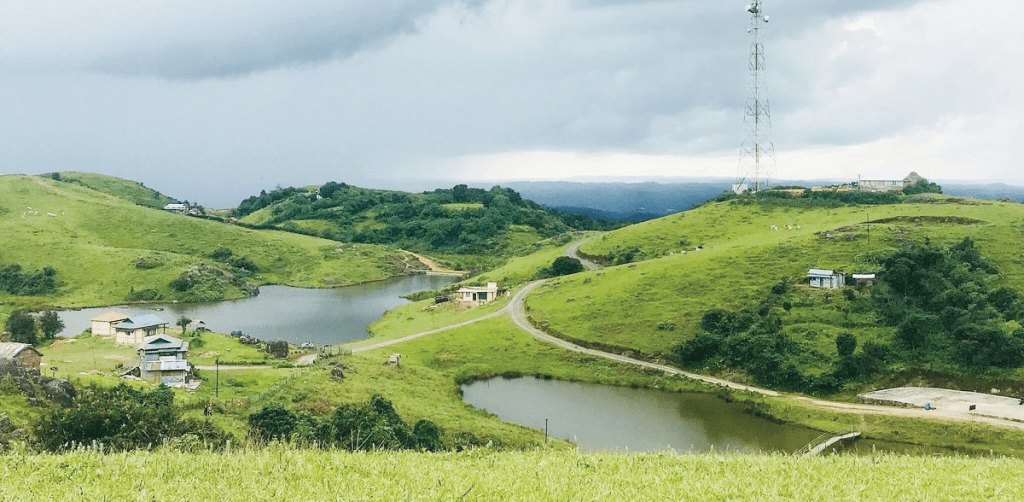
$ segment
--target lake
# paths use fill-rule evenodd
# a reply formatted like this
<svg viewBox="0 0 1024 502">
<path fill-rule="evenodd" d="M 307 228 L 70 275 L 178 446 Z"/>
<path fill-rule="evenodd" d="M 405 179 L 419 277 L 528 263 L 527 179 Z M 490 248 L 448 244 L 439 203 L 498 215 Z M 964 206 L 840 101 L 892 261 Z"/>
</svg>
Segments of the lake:
<svg viewBox="0 0 1024 502">
<path fill-rule="evenodd" d="M 243 299 L 199 304 L 169 303 L 138 304 L 57 312 L 66 325 L 60 336 L 74 336 L 90 327 L 90 319 L 105 312 L 116 310 L 130 315 L 155 314 L 174 328 L 177 320 L 183 315 L 193 320 L 203 320 L 208 328 L 214 331 L 226 333 L 237 331 L 265 340 L 279 338 L 295 343 L 311 342 L 320 345 L 343 343 L 368 338 L 366 328 L 390 309 L 409 302 L 400 296 L 426 290 L 433 290 L 458 280 L 458 277 L 437 275 L 410 275 L 372 283 L 333 289 L 306 289 L 283 286 L 262 286 L 258 296 Z"/>
<path fill-rule="evenodd" d="M 542 430 L 546 419 L 550 436 L 575 441 L 583 452 L 616 451 L 739 452 L 775 451 L 789 453 L 795 452 L 820 435 L 820 431 L 790 425 L 778 424 L 747 413 L 745 404 L 727 402 L 710 394 L 665 392 L 654 389 L 633 388 L 529 378 L 506 379 L 499 377 L 462 386 L 463 400 L 473 406 L 495 414 L 502 420 Z M 834 449 L 840 452 L 868 454 L 878 451 L 913 454 L 955 454 L 950 450 L 865 439 L 843 441 Z"/>
</svg>

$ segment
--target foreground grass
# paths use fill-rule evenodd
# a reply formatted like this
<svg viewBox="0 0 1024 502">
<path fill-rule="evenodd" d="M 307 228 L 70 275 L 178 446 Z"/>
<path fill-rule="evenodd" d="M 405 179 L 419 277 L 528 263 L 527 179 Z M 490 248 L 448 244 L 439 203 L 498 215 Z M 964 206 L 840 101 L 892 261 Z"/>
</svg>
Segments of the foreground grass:
<svg viewBox="0 0 1024 502">
<path fill-rule="evenodd" d="M 104 454 L 86 451 L 55 455 L 13 454 L 0 458 L 0 499 L 7 501 L 52 500 L 205 500 L 213 496 L 222 501 L 287 500 L 488 500 L 517 501 L 618 500 L 1020 500 L 1024 495 L 1024 486 L 1016 480 L 1024 461 L 1004 458 L 979 459 L 876 456 L 797 457 L 774 455 L 581 454 L 574 452 L 537 451 L 510 453 L 482 449 L 459 453 L 359 453 L 311 451 L 279 446 L 256 451 L 180 453 L 169 449 L 153 453 Z"/>
</svg>

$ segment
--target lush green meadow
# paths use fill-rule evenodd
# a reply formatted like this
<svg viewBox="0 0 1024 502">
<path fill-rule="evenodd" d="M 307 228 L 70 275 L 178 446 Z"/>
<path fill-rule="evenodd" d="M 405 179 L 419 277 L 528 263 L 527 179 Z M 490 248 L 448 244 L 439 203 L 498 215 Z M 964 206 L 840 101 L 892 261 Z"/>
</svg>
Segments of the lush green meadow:
<svg viewBox="0 0 1024 502">
<path fill-rule="evenodd" d="M 305 287 L 334 287 L 383 279 L 399 274 L 404 256 L 398 251 L 374 245 L 346 244 L 280 231 L 258 231 L 138 206 L 131 202 L 75 183 L 58 181 L 45 177 L 9 175 L 0 177 L 0 234 L 8 236 L 0 253 L 0 264 L 17 263 L 29 271 L 50 267 L 55 268 L 60 286 L 57 294 L 45 297 L 22 297 L 0 293 L 0 316 L 16 308 L 54 306 L 72 308 L 124 302 L 132 291 L 153 289 L 165 300 L 175 300 L 177 292 L 169 287 L 170 282 L 187 270 L 201 264 L 213 267 L 224 267 L 208 257 L 218 248 L 225 247 L 256 265 L 259 270 L 246 279 L 255 284 L 286 284 Z M 225 284 L 220 292 L 223 298 L 240 297 L 247 293 L 233 285 Z"/>
<path fill-rule="evenodd" d="M 1019 252 L 1024 242 L 1024 205 L 989 201 L 966 201 L 938 198 L 926 203 L 828 208 L 806 208 L 728 203 L 707 205 L 697 209 L 623 228 L 588 241 L 580 249 L 591 256 L 621 255 L 624 249 L 633 248 L 636 262 L 552 280 L 529 298 L 532 318 L 567 337 L 665 357 L 676 344 L 691 337 L 704 312 L 716 308 L 741 308 L 763 300 L 771 286 L 783 280 L 800 284 L 809 268 L 840 269 L 850 273 L 866 273 L 878 271 L 878 259 L 910 241 L 945 246 L 965 237 L 973 238 L 978 249 L 999 266 L 1001 285 L 1024 291 L 1024 256 Z M 801 296 L 802 306 L 813 307 L 813 312 L 796 310 L 792 320 L 807 329 L 831 335 L 836 329 L 836 306 L 818 302 L 820 293 L 807 292 Z M 873 328 L 873 319 L 853 319 L 853 326 L 884 331 L 869 336 L 891 336 L 891 328 Z M 864 222 L 895 219 L 877 224 Z"/>
<path fill-rule="evenodd" d="M 512 453 L 478 449 L 460 453 L 369 452 L 363 453 L 311 451 L 282 446 L 252 451 L 180 453 L 169 446 L 161 451 L 112 454 L 84 451 L 55 455 L 14 454 L 0 457 L 0 499 L 11 501 L 48 500 L 204 500 L 212 497 L 222 501 L 287 500 L 499 500 L 504 501 L 631 500 L 823 500 L 968 500 L 1015 501 L 1024 497 L 1024 486 L 1016 480 L 1024 461 L 1005 458 L 942 458 L 887 456 L 798 457 L 775 455 L 580 454 L 575 452 L 540 450 Z"/>
</svg>

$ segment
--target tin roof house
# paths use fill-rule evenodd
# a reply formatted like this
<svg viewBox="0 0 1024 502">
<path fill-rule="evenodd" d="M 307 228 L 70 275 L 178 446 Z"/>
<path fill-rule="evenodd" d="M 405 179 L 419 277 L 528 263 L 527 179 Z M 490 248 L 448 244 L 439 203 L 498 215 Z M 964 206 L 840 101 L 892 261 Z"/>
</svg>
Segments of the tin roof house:
<svg viewBox="0 0 1024 502">
<path fill-rule="evenodd" d="M 138 350 L 140 360 L 139 367 L 139 375 L 140 379 L 156 384 L 162 384 L 173 387 L 183 387 L 193 378 L 190 364 L 187 360 L 188 342 L 168 335 L 163 334 L 147 337 Z"/>
<path fill-rule="evenodd" d="M 845 287 L 845 275 L 840 271 L 816 269 L 810 269 L 807 275 L 810 287 L 835 289 Z"/>
<path fill-rule="evenodd" d="M 133 316 L 114 325 L 116 336 L 115 344 L 125 346 L 140 346 L 146 337 L 156 335 L 158 331 L 166 332 L 167 323 L 156 316 L 151 314 L 139 316 Z"/>
<path fill-rule="evenodd" d="M 39 371 L 41 366 L 41 361 L 42 355 L 34 346 L 23 343 L 0 343 L 0 360 L 8 359 L 18 362 L 26 371 Z"/>
</svg>

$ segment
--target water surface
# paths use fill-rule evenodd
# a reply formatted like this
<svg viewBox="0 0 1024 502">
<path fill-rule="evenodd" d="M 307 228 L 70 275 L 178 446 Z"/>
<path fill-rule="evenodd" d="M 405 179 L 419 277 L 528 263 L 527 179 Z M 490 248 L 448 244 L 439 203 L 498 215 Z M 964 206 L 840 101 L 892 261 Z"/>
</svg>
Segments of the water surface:
<svg viewBox="0 0 1024 502">
<path fill-rule="evenodd" d="M 243 299 L 199 304 L 151 304 L 107 307 L 58 312 L 67 327 L 59 336 L 73 336 L 89 328 L 91 318 L 114 309 L 131 315 L 148 313 L 156 315 L 173 327 L 181 315 L 196 320 L 203 320 L 208 328 L 214 331 L 227 333 L 237 331 L 265 340 L 280 338 L 293 343 L 337 344 L 367 338 L 366 328 L 388 310 L 409 302 L 399 296 L 421 291 L 436 289 L 458 279 L 450 276 L 428 275 L 413 275 L 394 278 L 384 281 L 333 289 L 306 289 L 283 286 L 263 286 L 258 296 Z"/>
</svg>

